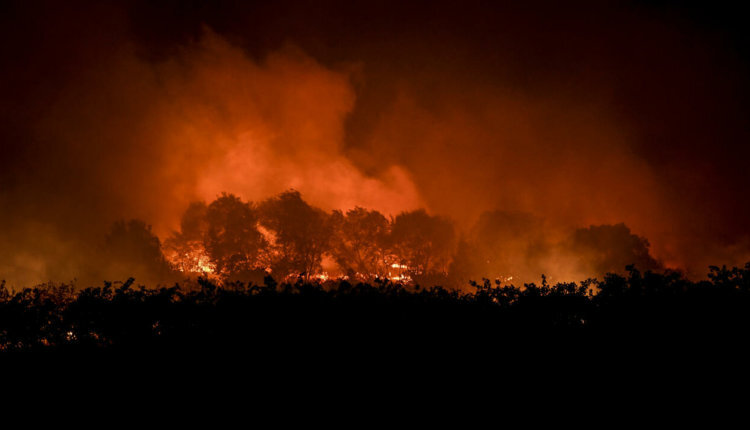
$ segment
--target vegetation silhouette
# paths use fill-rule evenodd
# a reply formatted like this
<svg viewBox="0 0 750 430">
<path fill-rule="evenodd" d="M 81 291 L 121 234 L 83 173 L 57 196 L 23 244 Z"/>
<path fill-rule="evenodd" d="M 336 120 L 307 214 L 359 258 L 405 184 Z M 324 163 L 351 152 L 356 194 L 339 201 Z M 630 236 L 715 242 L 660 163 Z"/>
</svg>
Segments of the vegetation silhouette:
<svg viewBox="0 0 750 430">
<path fill-rule="evenodd" d="M 298 191 L 290 190 L 259 204 L 260 220 L 261 225 L 274 232 L 274 240 L 272 246 L 274 252 L 269 259 L 269 267 L 274 273 L 293 274 L 300 274 L 309 280 L 312 275 L 320 270 L 321 262 L 323 254 L 328 248 L 332 232 L 332 227 L 329 216 L 325 212 L 306 203 Z"/>
<path fill-rule="evenodd" d="M 390 217 L 366 208 L 327 212 L 308 204 L 298 191 L 290 190 L 256 204 L 225 193 L 209 203 L 193 202 L 184 212 L 179 228 L 162 243 L 142 220 L 115 222 L 103 242 L 97 278 L 120 280 L 82 289 L 76 283 L 48 284 L 18 290 L 0 283 L 0 350 L 4 355 L 41 353 L 74 357 L 95 353 L 115 356 L 136 353 L 174 354 L 173 359 L 199 361 L 209 355 L 277 361 L 293 364 L 316 357 L 319 363 L 363 362 L 398 365 L 401 356 L 431 362 L 459 355 L 516 357 L 533 351 L 591 351 L 605 347 L 625 351 L 628 346 L 662 348 L 671 344 L 693 345 L 741 337 L 750 327 L 750 263 L 742 268 L 711 267 L 706 281 L 692 281 L 680 272 L 667 270 L 649 254 L 649 243 L 623 224 L 592 226 L 575 230 L 552 241 L 543 220 L 521 213 L 498 211 L 485 213 L 468 233 L 459 236 L 452 221 L 418 209 Z M 559 266 L 595 276 L 578 283 L 553 281 L 542 275 L 540 283 L 528 281 L 543 262 L 558 258 Z"/>
<path fill-rule="evenodd" d="M 624 224 L 592 226 L 551 234 L 544 220 L 521 212 L 494 211 L 483 214 L 472 228 L 459 236 L 451 219 L 433 215 L 422 209 L 403 212 L 389 218 L 377 211 L 356 207 L 345 212 L 338 210 L 328 212 L 307 203 L 298 191 L 292 189 L 258 203 L 246 202 L 234 195 L 224 193 L 212 202 L 194 202 L 184 211 L 179 230 L 168 236 L 160 250 L 158 240 L 144 222 L 136 220 L 114 224 L 112 236 L 122 237 L 117 244 L 108 236 L 106 255 L 111 255 L 93 279 L 115 279 L 123 281 L 131 276 L 151 284 L 176 282 L 187 277 L 209 276 L 220 283 L 236 281 L 262 283 L 265 276 L 271 273 L 279 282 L 293 281 L 301 275 L 306 281 L 334 279 L 362 282 L 388 279 L 395 282 L 438 285 L 450 288 L 466 287 L 468 280 L 486 278 L 521 284 L 534 281 L 540 273 L 548 273 L 556 280 L 571 280 L 614 273 L 625 274 L 624 267 L 632 263 L 644 270 L 660 270 L 664 266 L 651 256 L 647 239 L 635 234 Z M 132 237 L 123 240 L 125 232 Z"/>
<path fill-rule="evenodd" d="M 388 274 L 388 237 L 390 229 L 389 223 L 386 217 L 378 211 L 357 207 L 344 213 L 340 211 L 333 211 L 332 216 L 333 234 L 330 249 L 331 254 L 342 271 L 348 278 L 368 281 L 372 281 L 376 278 L 385 278 Z"/>
<path fill-rule="evenodd" d="M 439 287 L 422 288 L 378 279 L 372 283 L 351 283 L 346 281 L 310 282 L 304 277 L 280 284 L 268 275 L 262 284 L 238 282 L 222 284 L 202 277 L 195 284 L 151 289 L 135 285 L 134 280 L 78 290 L 67 284 L 49 284 L 13 292 L 0 283 L 0 349 L 4 354 L 44 352 L 76 355 L 98 350 L 116 353 L 131 351 L 172 352 L 195 354 L 229 352 L 242 356 L 295 357 L 322 354 L 329 358 L 351 354 L 452 353 L 480 349 L 505 351 L 518 342 L 533 342 L 589 348 L 593 345 L 635 345 L 696 344 L 740 337 L 750 329 L 750 262 L 742 268 L 711 267 L 708 281 L 689 281 L 677 272 L 642 272 L 629 265 L 626 276 L 609 274 L 601 280 L 589 279 L 582 282 L 549 284 L 544 276 L 540 284 L 530 283 L 520 287 L 486 279 L 472 283 L 473 293 Z"/>
<path fill-rule="evenodd" d="M 267 245 L 263 237 L 257 228 L 257 214 L 251 203 L 242 202 L 239 198 L 233 195 L 224 194 L 208 206 L 205 215 L 206 219 L 205 246 L 207 254 L 213 263 L 217 272 L 223 274 L 235 274 L 250 271 L 257 266 L 258 256 Z"/>
<path fill-rule="evenodd" d="M 122 220 L 114 223 L 105 238 L 99 270 L 117 279 L 126 279 L 131 276 L 135 276 L 149 283 L 155 283 L 170 278 L 172 270 L 162 251 L 161 243 L 158 237 L 151 231 L 151 227 L 141 220 Z"/>
</svg>

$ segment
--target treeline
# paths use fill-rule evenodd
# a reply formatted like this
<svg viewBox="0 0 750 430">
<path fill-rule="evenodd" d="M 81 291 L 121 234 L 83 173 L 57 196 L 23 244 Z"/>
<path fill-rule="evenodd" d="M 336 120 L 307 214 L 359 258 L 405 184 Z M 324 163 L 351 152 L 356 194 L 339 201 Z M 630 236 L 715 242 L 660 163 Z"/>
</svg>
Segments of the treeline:
<svg viewBox="0 0 750 430">
<path fill-rule="evenodd" d="M 377 211 L 358 207 L 351 210 L 326 212 L 307 203 L 297 191 L 291 190 L 258 203 L 246 202 L 231 194 L 224 194 L 208 204 L 201 202 L 192 203 L 182 215 L 180 229 L 161 242 L 142 221 L 117 222 L 106 238 L 102 278 L 107 279 L 125 279 L 130 276 L 153 283 L 180 280 L 175 274 L 200 274 L 224 282 L 234 281 L 259 282 L 269 273 L 279 280 L 301 277 L 306 280 L 336 278 L 356 282 L 384 280 L 456 287 L 466 286 L 469 279 L 487 278 L 525 282 L 535 279 L 542 272 L 558 278 L 578 279 L 619 271 L 628 264 L 634 264 L 642 270 L 654 270 L 662 267 L 649 253 L 649 245 L 646 239 L 633 234 L 624 224 L 593 226 L 572 231 L 562 240 L 551 240 L 545 221 L 525 213 L 496 211 L 484 213 L 470 231 L 459 234 L 452 220 L 419 210 L 411 211 L 388 217 Z"/>
<path fill-rule="evenodd" d="M 183 215 L 181 229 L 166 240 L 164 248 L 169 259 L 183 272 L 214 272 L 222 278 L 242 279 L 255 274 L 271 273 L 280 278 L 301 276 L 306 279 L 323 274 L 322 259 L 328 256 L 335 264 L 338 274 L 359 281 L 369 281 L 379 278 L 398 279 L 429 274 L 446 274 L 448 261 L 455 245 L 455 229 L 447 219 L 429 215 L 423 210 L 403 213 L 390 220 L 378 211 L 356 208 L 345 213 L 338 211 L 327 213 L 306 203 L 297 191 L 289 191 L 257 204 L 242 201 L 236 196 L 224 194 L 208 205 L 201 203 L 193 203 Z"/>
<path fill-rule="evenodd" d="M 167 256 L 182 272 L 212 272 L 223 278 L 241 279 L 257 274 L 271 273 L 280 278 L 300 276 L 307 279 L 324 273 L 323 258 L 330 257 L 340 275 L 357 280 L 389 279 L 438 273 L 444 274 L 455 243 L 455 229 L 448 220 L 419 211 L 403 213 L 390 220 L 377 211 L 358 208 L 346 212 L 338 211 L 327 213 L 306 203 L 297 191 L 289 191 L 257 204 L 242 201 L 236 196 L 224 194 L 208 205 L 199 202 L 191 205 L 183 215 L 180 230 L 166 239 L 164 248 Z"/>
<path fill-rule="evenodd" d="M 436 287 L 424 288 L 386 281 L 371 283 L 351 283 L 346 281 L 277 283 L 269 275 L 262 284 L 232 283 L 221 285 L 202 277 L 195 285 L 155 289 L 136 287 L 132 281 L 79 290 L 67 285 L 46 285 L 13 293 L 0 284 L 0 351 L 162 350 L 205 350 L 228 349 L 250 353 L 295 348 L 332 348 L 338 350 L 379 347 L 390 348 L 454 347 L 469 345 L 493 348 L 515 339 L 534 339 L 603 341 L 628 337 L 666 342 L 676 340 L 744 335 L 750 326 L 750 262 L 743 268 L 712 267 L 707 281 L 691 282 L 677 273 L 641 272 L 630 266 L 626 276 L 610 274 L 601 280 L 590 279 L 584 282 L 548 284 L 547 280 L 518 287 L 488 280 L 472 283 L 474 291 L 468 293 Z"/>
</svg>

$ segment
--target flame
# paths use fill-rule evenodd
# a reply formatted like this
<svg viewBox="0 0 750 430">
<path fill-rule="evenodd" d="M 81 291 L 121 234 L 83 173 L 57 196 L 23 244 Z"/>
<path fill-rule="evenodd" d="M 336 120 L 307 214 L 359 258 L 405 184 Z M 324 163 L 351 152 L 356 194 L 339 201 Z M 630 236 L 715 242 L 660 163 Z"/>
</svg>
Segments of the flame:
<svg viewBox="0 0 750 430">
<path fill-rule="evenodd" d="M 166 255 L 167 259 L 174 268 L 180 272 L 189 273 L 214 274 L 216 270 L 215 265 L 210 259 L 201 245 L 196 244 L 178 252 L 173 252 Z"/>
<path fill-rule="evenodd" d="M 407 283 L 413 281 L 408 271 L 408 266 L 405 264 L 394 263 L 389 266 L 393 269 L 399 269 L 396 273 L 391 272 L 393 271 L 388 271 L 388 277 L 391 281 L 398 282 Z"/>
</svg>

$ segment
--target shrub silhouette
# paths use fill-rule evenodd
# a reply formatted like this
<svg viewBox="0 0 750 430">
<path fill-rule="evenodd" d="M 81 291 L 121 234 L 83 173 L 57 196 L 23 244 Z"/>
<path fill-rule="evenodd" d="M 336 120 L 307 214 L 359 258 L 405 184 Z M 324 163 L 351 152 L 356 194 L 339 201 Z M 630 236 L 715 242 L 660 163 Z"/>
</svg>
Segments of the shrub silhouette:
<svg viewBox="0 0 750 430">
<path fill-rule="evenodd" d="M 312 283 L 299 279 L 278 284 L 270 275 L 262 284 L 236 282 L 221 285 L 202 277 L 195 284 L 151 289 L 136 285 L 133 279 L 77 291 L 68 285 L 44 285 L 13 292 L 0 283 L 0 348 L 3 352 L 36 351 L 83 352 L 92 350 L 125 351 L 231 351 L 250 355 L 262 353 L 283 354 L 326 348 L 330 354 L 360 349 L 386 351 L 474 347 L 503 349 L 514 340 L 541 342 L 569 342 L 581 346 L 637 339 L 641 343 L 716 341 L 745 334 L 749 328 L 750 263 L 742 268 L 712 268 L 707 281 L 691 282 L 676 272 L 642 272 L 629 265 L 627 275 L 609 274 L 602 280 L 589 279 L 580 283 L 548 283 L 544 275 L 539 284 L 529 283 L 519 287 L 485 279 L 471 284 L 475 291 L 469 293 L 437 287 L 417 288 L 382 280 L 371 284 L 346 282 Z"/>
</svg>

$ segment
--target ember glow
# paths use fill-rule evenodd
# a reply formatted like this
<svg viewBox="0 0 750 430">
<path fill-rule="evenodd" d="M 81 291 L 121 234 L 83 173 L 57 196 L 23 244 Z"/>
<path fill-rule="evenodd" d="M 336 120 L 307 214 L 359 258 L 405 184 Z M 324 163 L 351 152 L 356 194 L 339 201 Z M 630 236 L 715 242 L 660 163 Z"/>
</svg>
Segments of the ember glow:
<svg viewBox="0 0 750 430">
<path fill-rule="evenodd" d="M 182 5 L 135 1 L 71 7 L 64 4 L 11 2 L 2 10 L 0 134 L 0 278 L 16 286 L 77 279 L 79 285 L 132 276 L 145 283 L 164 283 L 199 275 L 225 280 L 235 277 L 256 282 L 267 275 L 287 279 L 416 282 L 458 285 L 482 277 L 510 282 L 537 280 L 542 273 L 555 280 L 580 280 L 635 264 L 644 269 L 679 269 L 698 279 L 710 264 L 740 265 L 750 259 L 750 203 L 742 197 L 750 180 L 747 111 L 750 91 L 744 26 L 737 26 L 730 11 L 624 2 L 613 6 L 586 1 L 561 4 L 533 0 L 531 5 L 442 2 L 258 2 L 223 5 L 200 1 Z"/>
<path fill-rule="evenodd" d="M 205 274 L 211 274 L 215 272 L 215 264 L 212 263 L 209 256 L 205 252 L 205 250 L 199 249 L 198 250 L 186 252 L 181 254 L 177 253 L 166 254 L 166 257 L 176 270 L 184 273 Z"/>
</svg>

